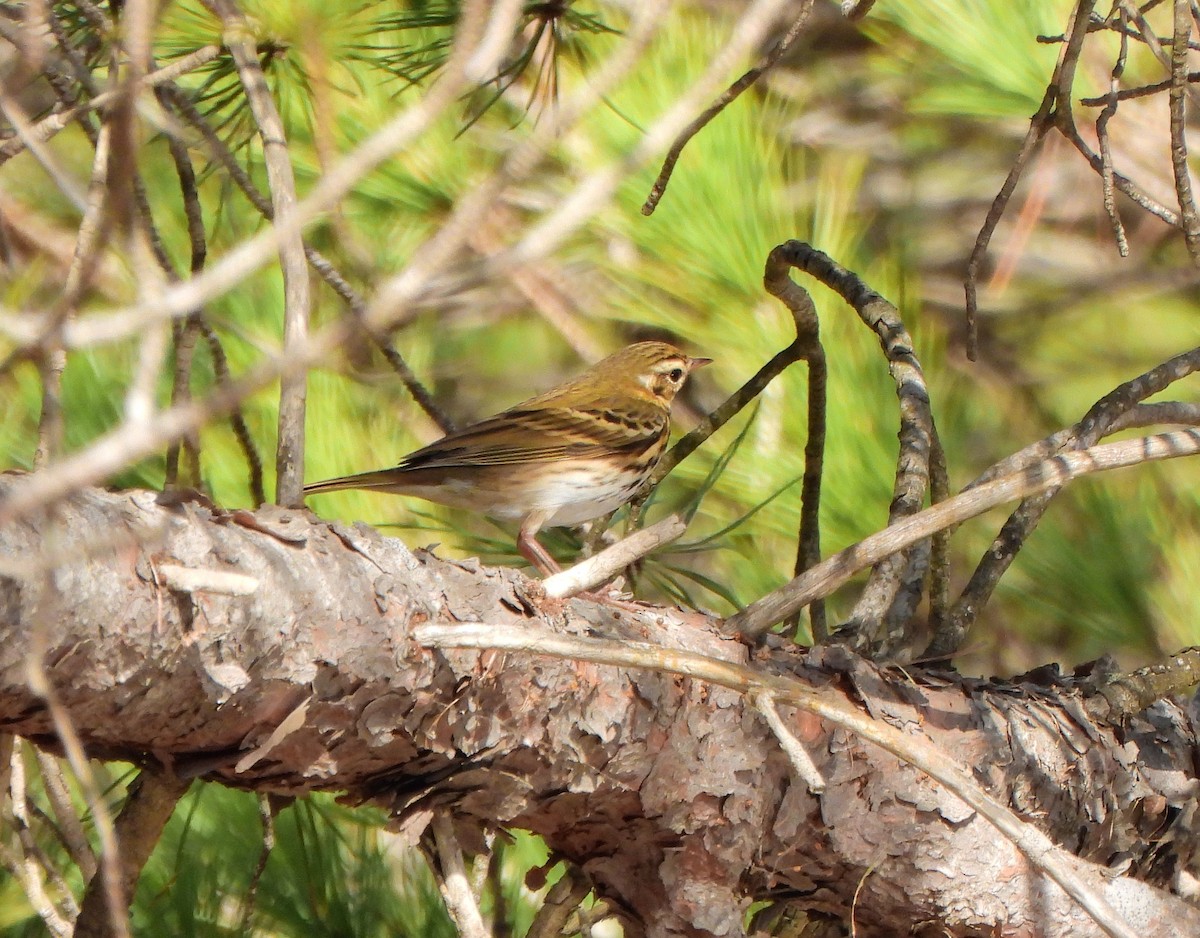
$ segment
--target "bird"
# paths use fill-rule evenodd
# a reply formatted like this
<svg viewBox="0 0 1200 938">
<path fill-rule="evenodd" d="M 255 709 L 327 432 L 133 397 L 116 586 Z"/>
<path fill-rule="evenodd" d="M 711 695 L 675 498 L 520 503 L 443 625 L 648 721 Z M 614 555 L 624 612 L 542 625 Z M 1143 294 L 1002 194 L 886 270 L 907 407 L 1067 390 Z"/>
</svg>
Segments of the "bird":
<svg viewBox="0 0 1200 938">
<path fill-rule="evenodd" d="M 329 479 L 304 486 L 304 495 L 358 489 L 406 495 L 507 520 L 521 520 L 516 545 L 521 554 L 545 577 L 561 569 L 535 536 L 545 527 L 575 526 L 613 511 L 632 499 L 652 473 L 667 445 L 672 402 L 693 371 L 712 362 L 710 358 L 692 357 L 666 342 L 643 340 L 606 357 L 575 378 L 486 419 L 453 432 L 406 456 L 394 467 Z"/>
</svg>

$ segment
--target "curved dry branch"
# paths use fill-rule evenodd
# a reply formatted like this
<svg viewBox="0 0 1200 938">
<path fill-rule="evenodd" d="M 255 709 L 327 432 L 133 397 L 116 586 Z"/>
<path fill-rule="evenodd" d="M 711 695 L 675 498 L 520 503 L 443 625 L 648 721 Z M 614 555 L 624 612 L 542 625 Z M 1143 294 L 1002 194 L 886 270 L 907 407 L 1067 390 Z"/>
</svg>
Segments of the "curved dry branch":
<svg viewBox="0 0 1200 938">
<path fill-rule="evenodd" d="M 969 582 L 953 606 L 943 628 L 936 634 L 927 653 L 935 658 L 948 657 L 956 652 L 968 631 L 1018 552 L 1036 528 L 1058 490 L 1052 487 L 1026 500 L 1014 511 L 981 559 Z M 1096 403 L 1072 429 L 1052 438 L 1056 452 L 1087 449 L 1121 425 L 1117 421 L 1147 398 L 1200 369 L 1200 347 L 1177 356 L 1116 388 Z M 1052 458 L 1046 440 L 996 465 L 971 485 L 975 486 L 1001 472 L 1024 470 L 1030 457 Z"/>
<path fill-rule="evenodd" d="M 776 249 L 779 259 L 809 274 L 841 296 L 878 337 L 898 392 L 900 415 L 900 451 L 888 523 L 913 515 L 922 507 L 929 484 L 932 451 L 938 447 L 927 386 L 908 333 L 895 307 L 856 276 L 820 251 L 801 241 L 790 241 Z M 894 555 L 874 570 L 846 625 L 837 631 L 836 640 L 862 651 L 876 638 L 876 631 L 898 604 L 900 610 L 894 617 L 906 623 L 914 600 L 912 589 L 901 589 L 907 583 L 921 587 L 928 561 L 928 545 L 908 553 Z"/>
<path fill-rule="evenodd" d="M 1098 472 L 1200 453 L 1200 431 L 1189 429 L 1101 445 L 1056 456 L 1021 471 L 978 486 L 902 520 L 831 556 L 813 569 L 753 603 L 724 622 L 724 632 L 749 639 L 758 638 L 816 598 L 825 597 L 859 571 L 941 530 L 950 527 L 1003 503 L 1057 487 L 1075 478 Z"/>
</svg>

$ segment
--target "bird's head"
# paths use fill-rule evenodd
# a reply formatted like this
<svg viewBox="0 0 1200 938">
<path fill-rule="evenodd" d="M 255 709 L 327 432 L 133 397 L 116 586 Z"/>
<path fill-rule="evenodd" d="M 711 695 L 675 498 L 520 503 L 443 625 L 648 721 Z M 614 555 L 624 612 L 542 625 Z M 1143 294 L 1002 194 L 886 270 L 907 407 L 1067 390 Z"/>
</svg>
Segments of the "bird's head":
<svg viewBox="0 0 1200 938">
<path fill-rule="evenodd" d="M 665 407 L 669 406 L 692 372 L 713 360 L 706 358 L 691 357 L 665 342 L 647 341 L 631 345 L 594 366 L 595 371 L 627 384 L 630 391 L 640 396 L 646 395 Z"/>
</svg>

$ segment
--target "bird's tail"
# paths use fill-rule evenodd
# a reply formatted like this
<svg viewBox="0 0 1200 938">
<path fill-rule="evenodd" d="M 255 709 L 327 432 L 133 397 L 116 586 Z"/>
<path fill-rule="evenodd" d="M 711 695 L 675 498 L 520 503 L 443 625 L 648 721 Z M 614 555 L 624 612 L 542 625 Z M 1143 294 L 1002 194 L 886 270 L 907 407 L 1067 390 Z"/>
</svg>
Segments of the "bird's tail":
<svg viewBox="0 0 1200 938">
<path fill-rule="evenodd" d="M 305 495 L 353 489 L 362 489 L 380 491 L 395 491 L 400 484 L 400 472 L 395 469 L 384 469 L 330 479 L 305 485 L 303 491 Z"/>
</svg>

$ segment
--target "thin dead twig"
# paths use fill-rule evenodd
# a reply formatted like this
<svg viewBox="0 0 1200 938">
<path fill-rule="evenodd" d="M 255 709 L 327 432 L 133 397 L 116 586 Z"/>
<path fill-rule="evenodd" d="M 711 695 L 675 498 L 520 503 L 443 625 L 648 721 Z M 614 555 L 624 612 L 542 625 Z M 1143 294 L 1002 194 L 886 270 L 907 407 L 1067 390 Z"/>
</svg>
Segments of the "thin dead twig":
<svg viewBox="0 0 1200 938">
<path fill-rule="evenodd" d="M 130 787 L 123 807 L 115 822 L 115 829 L 121 845 L 120 876 L 121 891 L 126 903 L 131 902 L 138 879 L 157 843 L 179 800 L 187 790 L 189 783 L 168 772 L 144 769 Z M 121 932 L 121 926 L 106 906 L 106 893 L 94 877 L 86 890 L 73 938 L 108 938 Z"/>
<path fill-rule="evenodd" d="M 1186 133 L 1186 97 L 1190 87 L 1187 82 L 1188 40 L 1191 34 L 1192 18 L 1188 0 L 1174 0 L 1174 44 L 1171 57 L 1171 84 L 1169 92 L 1171 159 L 1176 191 L 1180 212 L 1180 221 L 1188 251 L 1194 264 L 1200 267 L 1200 217 L 1193 197 L 1189 166 Z"/>
<path fill-rule="evenodd" d="M 805 783 L 812 794 L 820 794 L 825 790 L 826 782 L 802 743 L 797 739 L 780 716 L 776 707 L 774 694 L 769 691 L 763 691 L 753 695 L 754 705 L 763 716 L 787 756 L 797 774 Z"/>
<path fill-rule="evenodd" d="M 964 282 L 967 335 L 967 358 L 973 361 L 978 358 L 978 277 L 992 237 L 1023 174 L 1045 135 L 1055 123 L 1056 112 L 1070 112 L 1070 91 L 1075 69 L 1088 29 L 1090 15 L 1096 0 L 1079 0 L 1072 13 L 1066 33 L 1069 38 L 1062 48 L 1054 73 L 1006 178 L 990 207 L 968 260 Z"/>
<path fill-rule="evenodd" d="M 446 904 L 447 910 L 461 938 L 491 938 L 491 933 L 486 927 L 477 901 L 471 890 L 460 845 L 454 832 L 453 823 L 448 814 L 438 813 L 431 822 L 437 861 L 438 885 Z"/>
<path fill-rule="evenodd" d="M 242 899 L 238 934 L 249 935 L 253 933 L 251 926 L 256 905 L 257 895 L 265 869 L 276 843 L 275 819 L 276 809 L 272 795 L 260 793 L 258 803 L 263 839 L 258 859 L 249 884 Z"/>
<path fill-rule="evenodd" d="M 279 244 L 279 255 L 284 284 L 283 343 L 285 354 L 290 354 L 307 339 L 311 309 L 311 295 L 303 241 L 299 226 L 290 225 L 297 207 L 295 180 L 283 122 L 266 82 L 248 22 L 231 0 L 207 0 L 207 4 L 221 19 L 227 30 L 225 42 L 231 53 L 261 138 L 274 219 L 278 227 L 288 231 Z M 281 378 L 276 459 L 276 502 L 287 507 L 303 506 L 304 438 L 307 384 L 307 372 L 301 369 Z"/>
<path fill-rule="evenodd" d="M 814 0 L 803 0 L 800 10 L 788 31 L 760 61 L 731 85 L 703 112 L 678 135 L 665 158 L 659 174 L 641 210 L 643 215 L 649 216 L 653 213 L 665 192 L 677 162 L 688 142 L 740 95 L 774 67 L 792 46 L 806 23 L 814 4 Z"/>
<path fill-rule="evenodd" d="M 1128 52 L 1128 36 L 1122 29 L 1118 56 L 1110 75 L 1110 91 L 1104 107 L 1096 121 L 1096 132 L 1100 151 L 1103 204 L 1111 225 L 1120 256 L 1126 257 L 1130 254 L 1125 230 L 1115 204 L 1112 157 L 1107 125 L 1116 114 L 1119 97 L 1119 83 L 1125 68 Z M 1127 12 L 1120 10 L 1120 24 L 1125 25 Z"/>
<path fill-rule="evenodd" d="M 900 416 L 900 449 L 888 524 L 919 512 L 929 488 L 932 451 L 938 448 L 927 384 L 914 351 L 914 344 L 894 306 L 852 273 L 803 241 L 790 241 L 776 248 L 780 260 L 803 271 L 839 294 L 878 337 L 898 393 Z M 878 627 L 900 596 L 907 569 L 916 563 L 918 585 L 923 580 L 928 548 L 915 555 L 897 555 L 874 570 L 847 624 L 836 633 L 837 640 L 862 650 L 870 643 Z"/>
<path fill-rule="evenodd" d="M 56 820 L 56 826 L 71 857 L 86 882 L 90 881 L 97 870 L 96 856 L 87 837 L 66 785 L 61 766 L 55 758 L 39 749 L 34 750 L 45 791 Z"/>
<path fill-rule="evenodd" d="M 24 753 L 25 743 L 18 739 L 11 748 L 8 774 L 10 802 L 18 838 L 21 845 L 20 855 L 5 855 L 3 859 L 11 874 L 17 879 L 29 902 L 52 935 L 58 938 L 69 938 L 73 933 L 78 910 L 70 890 L 63 885 L 60 891 L 62 908 L 51 899 L 45 888 L 43 873 L 52 876 L 56 875 L 37 847 L 30 825 Z"/>
<path fill-rule="evenodd" d="M 686 524 L 678 515 L 671 515 L 648 527 L 640 529 L 596 554 L 542 581 L 542 586 L 549 597 L 564 598 L 595 588 L 656 549 L 679 538 L 686 530 Z"/>
</svg>

